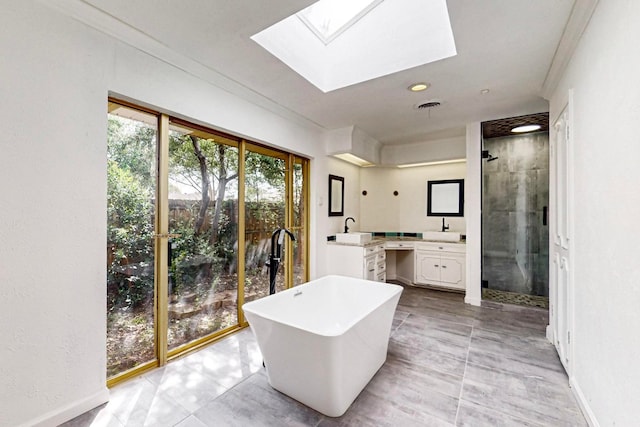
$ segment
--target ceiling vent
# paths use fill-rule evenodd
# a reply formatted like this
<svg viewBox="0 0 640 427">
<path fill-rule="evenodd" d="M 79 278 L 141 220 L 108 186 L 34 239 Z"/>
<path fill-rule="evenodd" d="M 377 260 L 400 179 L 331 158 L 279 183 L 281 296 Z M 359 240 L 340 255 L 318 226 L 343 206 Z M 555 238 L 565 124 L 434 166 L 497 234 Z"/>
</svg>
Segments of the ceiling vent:
<svg viewBox="0 0 640 427">
<path fill-rule="evenodd" d="M 431 99 L 433 100 L 429 100 L 418 103 L 414 105 L 414 109 L 419 110 L 429 110 L 429 109 L 441 106 L 441 101 L 439 100 Z"/>
<path fill-rule="evenodd" d="M 423 110 L 427 108 L 439 107 L 440 106 L 440 102 L 438 101 L 430 101 L 419 104 L 415 107 L 419 110 Z"/>
</svg>

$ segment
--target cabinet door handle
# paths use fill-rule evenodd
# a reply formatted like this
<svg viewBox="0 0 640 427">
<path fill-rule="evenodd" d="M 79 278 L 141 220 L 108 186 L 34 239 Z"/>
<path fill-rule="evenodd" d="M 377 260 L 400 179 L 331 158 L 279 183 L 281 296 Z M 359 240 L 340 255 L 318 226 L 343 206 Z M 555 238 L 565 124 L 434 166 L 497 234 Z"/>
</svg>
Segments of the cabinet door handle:
<svg viewBox="0 0 640 427">
<path fill-rule="evenodd" d="M 434 265 L 434 267 L 439 267 L 439 265 Z"/>
<path fill-rule="evenodd" d="M 442 265 L 442 268 L 447 268 L 447 266 L 446 265 Z"/>
</svg>

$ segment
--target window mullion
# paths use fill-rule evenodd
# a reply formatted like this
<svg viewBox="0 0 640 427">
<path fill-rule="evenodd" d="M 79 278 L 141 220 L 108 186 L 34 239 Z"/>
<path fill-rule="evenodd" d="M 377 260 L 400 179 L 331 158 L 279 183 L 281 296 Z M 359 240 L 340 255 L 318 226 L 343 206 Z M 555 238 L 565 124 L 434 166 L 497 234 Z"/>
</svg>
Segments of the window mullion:
<svg viewBox="0 0 640 427">
<path fill-rule="evenodd" d="M 158 137 L 158 161 L 156 209 L 156 237 L 155 241 L 156 251 L 155 271 L 156 331 L 156 348 L 159 366 L 165 365 L 167 361 L 168 321 L 168 275 L 169 213 L 168 190 L 169 158 L 169 117 L 162 113 L 159 118 Z"/>
</svg>

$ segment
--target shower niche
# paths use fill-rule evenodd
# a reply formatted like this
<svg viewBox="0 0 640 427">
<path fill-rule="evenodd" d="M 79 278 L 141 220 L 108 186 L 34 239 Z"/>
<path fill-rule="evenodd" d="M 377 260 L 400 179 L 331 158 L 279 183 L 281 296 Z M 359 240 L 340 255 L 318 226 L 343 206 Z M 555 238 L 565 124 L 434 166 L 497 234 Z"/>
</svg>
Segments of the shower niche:
<svg viewBox="0 0 640 427">
<path fill-rule="evenodd" d="M 549 194 L 549 151 L 548 112 L 534 115 L 518 117 L 483 123 L 482 196 L 482 264 L 483 298 L 494 299 L 530 305 L 547 306 L 549 290 L 549 240 L 548 216 Z M 534 132 L 515 134 L 510 130 L 520 124 L 541 123 L 541 128 Z"/>
</svg>

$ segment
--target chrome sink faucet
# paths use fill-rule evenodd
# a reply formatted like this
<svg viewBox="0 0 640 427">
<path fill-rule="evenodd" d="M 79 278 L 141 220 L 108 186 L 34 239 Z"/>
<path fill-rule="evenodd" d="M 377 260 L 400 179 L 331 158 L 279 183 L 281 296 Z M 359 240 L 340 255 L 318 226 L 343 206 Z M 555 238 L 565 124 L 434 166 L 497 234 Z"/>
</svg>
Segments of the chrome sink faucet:
<svg viewBox="0 0 640 427">
<path fill-rule="evenodd" d="M 442 221 L 442 232 L 444 232 L 450 229 L 449 225 L 446 225 L 445 227 L 445 219 L 443 216 Z"/>
<path fill-rule="evenodd" d="M 355 224 L 355 219 L 352 217 L 348 217 L 345 219 L 344 232 L 344 233 L 348 233 L 349 228 L 348 228 L 347 224 L 348 220 L 352 220 Z"/>
</svg>

